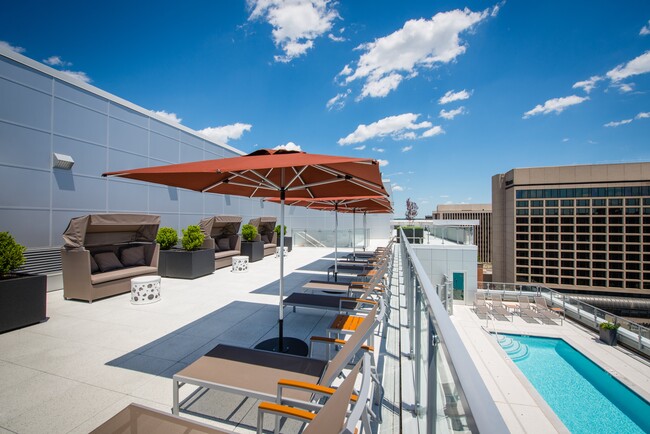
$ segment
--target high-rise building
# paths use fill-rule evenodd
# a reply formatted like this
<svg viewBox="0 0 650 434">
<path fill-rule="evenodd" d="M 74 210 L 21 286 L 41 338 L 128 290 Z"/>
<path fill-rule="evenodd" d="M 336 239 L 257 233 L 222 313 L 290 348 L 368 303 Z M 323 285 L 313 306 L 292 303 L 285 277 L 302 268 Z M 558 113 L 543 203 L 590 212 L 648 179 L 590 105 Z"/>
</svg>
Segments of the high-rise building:
<svg viewBox="0 0 650 434">
<path fill-rule="evenodd" d="M 474 243 L 478 248 L 479 262 L 491 263 L 491 255 L 490 234 L 492 207 L 490 204 L 448 204 L 446 205 L 438 205 L 432 216 L 433 220 L 479 220 L 480 224 L 474 227 Z"/>
<path fill-rule="evenodd" d="M 650 290 L 650 163 L 630 163 L 514 169 L 492 177 L 492 249 L 493 281 L 498 282 L 537 282 L 553 288 L 562 289 L 637 293 L 641 290 Z"/>
</svg>

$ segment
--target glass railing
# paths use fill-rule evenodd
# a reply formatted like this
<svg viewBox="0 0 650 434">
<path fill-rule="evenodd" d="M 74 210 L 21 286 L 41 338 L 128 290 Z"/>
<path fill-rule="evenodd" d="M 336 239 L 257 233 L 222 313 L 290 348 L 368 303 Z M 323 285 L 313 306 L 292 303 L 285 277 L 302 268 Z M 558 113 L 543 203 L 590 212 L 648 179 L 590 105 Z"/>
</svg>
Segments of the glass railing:
<svg viewBox="0 0 650 434">
<path fill-rule="evenodd" d="M 412 368 L 414 383 L 414 412 L 421 432 L 432 433 L 461 432 L 502 433 L 509 431 L 449 316 L 453 305 L 451 284 L 432 285 L 410 244 L 401 233 L 399 248 L 400 262 L 399 279 L 405 295 L 407 315 L 406 322 L 409 330 L 407 343 L 402 341 L 402 349 L 408 351 L 412 366 L 401 369 Z"/>
<path fill-rule="evenodd" d="M 506 299 L 515 299 L 519 295 L 530 295 L 543 296 L 552 307 L 561 308 L 565 316 L 573 319 L 593 329 L 598 329 L 601 323 L 608 321 L 619 325 L 618 340 L 632 348 L 650 356 L 650 328 L 644 326 L 594 306 L 579 299 L 537 284 L 520 284 L 506 283 L 478 282 L 478 289 L 485 291 L 488 296 L 492 293 L 499 293 Z"/>
<path fill-rule="evenodd" d="M 337 231 L 336 236 L 334 230 L 327 230 L 304 228 L 293 228 L 291 231 L 293 246 L 302 247 L 334 247 L 335 239 L 339 248 L 352 248 L 353 246 L 357 249 L 363 250 L 364 244 L 368 243 L 370 230 L 366 229 L 364 234 L 364 229 L 358 229 L 354 232 L 350 229 L 342 229 Z"/>
</svg>

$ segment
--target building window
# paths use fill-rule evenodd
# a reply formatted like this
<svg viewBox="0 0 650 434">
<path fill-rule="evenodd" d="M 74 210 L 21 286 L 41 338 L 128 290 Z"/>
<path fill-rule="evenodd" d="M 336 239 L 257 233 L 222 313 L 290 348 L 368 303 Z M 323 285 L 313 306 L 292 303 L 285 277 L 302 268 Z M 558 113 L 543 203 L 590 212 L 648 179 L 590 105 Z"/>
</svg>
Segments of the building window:
<svg viewBox="0 0 650 434">
<path fill-rule="evenodd" d="M 562 206 L 574 206 L 574 200 L 562 200 L 561 203 Z"/>
<path fill-rule="evenodd" d="M 627 198 L 625 202 L 626 206 L 639 206 L 640 204 L 640 199 L 636 198 Z"/>
<path fill-rule="evenodd" d="M 626 208 L 626 214 L 629 215 L 639 215 L 640 213 L 640 209 L 638 208 Z"/>
<path fill-rule="evenodd" d="M 623 203 L 622 199 L 609 199 L 608 203 L 610 207 L 615 206 L 613 207 L 618 207 L 623 205 Z"/>
<path fill-rule="evenodd" d="M 564 215 L 574 215 L 574 210 L 569 208 L 564 208 L 562 209 L 561 210 L 561 214 Z"/>
<path fill-rule="evenodd" d="M 576 206 L 581 207 L 585 207 L 590 205 L 589 200 L 580 199 L 582 200 L 576 200 Z"/>
<path fill-rule="evenodd" d="M 557 207 L 558 205 L 558 201 L 556 200 L 546 200 L 545 204 L 547 208 L 548 207 Z"/>
<path fill-rule="evenodd" d="M 592 206 L 597 207 L 604 206 L 606 205 L 606 201 L 603 199 L 593 199 L 592 202 Z"/>
<path fill-rule="evenodd" d="M 516 201 L 516 206 L 519 207 L 528 207 L 528 201 Z"/>
</svg>

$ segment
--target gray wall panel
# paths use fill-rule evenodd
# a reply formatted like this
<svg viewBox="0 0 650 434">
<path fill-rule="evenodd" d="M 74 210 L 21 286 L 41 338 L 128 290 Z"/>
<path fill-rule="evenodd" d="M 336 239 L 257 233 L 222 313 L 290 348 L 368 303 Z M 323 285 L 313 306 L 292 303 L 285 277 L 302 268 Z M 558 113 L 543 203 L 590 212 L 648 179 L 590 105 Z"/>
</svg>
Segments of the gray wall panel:
<svg viewBox="0 0 650 434">
<path fill-rule="evenodd" d="M 153 132 L 150 135 L 150 152 L 149 157 L 157 159 L 170 163 L 179 163 L 179 143 L 177 139 L 173 139 Z"/>
<path fill-rule="evenodd" d="M 149 187 L 149 212 L 153 214 L 164 213 L 175 213 L 179 212 L 180 202 L 178 198 L 178 190 L 177 188 L 161 186 L 151 185 Z"/>
<path fill-rule="evenodd" d="M 144 167 L 148 167 L 148 160 L 146 156 L 130 154 L 131 153 L 124 152 L 117 150 L 109 149 L 108 156 L 108 171 L 117 171 L 127 169 Z"/>
<path fill-rule="evenodd" d="M 47 93 L 51 92 L 53 78 L 19 64 L 8 59 L 3 58 L 0 62 L 0 77 L 4 77 L 25 85 Z"/>
<path fill-rule="evenodd" d="M 53 128 L 54 133 L 60 134 L 74 138 L 99 144 L 106 144 L 107 119 L 106 116 L 92 110 L 58 99 L 54 99 Z"/>
<path fill-rule="evenodd" d="M 180 214 L 179 242 L 180 244 L 180 238 L 182 237 L 182 233 L 181 229 L 187 228 L 190 225 L 198 225 L 203 216 L 199 213 L 195 214 Z"/>
<path fill-rule="evenodd" d="M 183 213 L 203 213 L 203 200 L 202 193 L 196 192 L 190 190 L 182 189 L 178 189 L 178 193 L 180 206 L 180 211 Z"/>
<path fill-rule="evenodd" d="M 108 101 L 102 98 L 100 98 L 76 87 L 62 82 L 58 80 L 54 80 L 54 96 L 58 97 L 91 109 L 104 113 L 108 113 Z"/>
<path fill-rule="evenodd" d="M 193 136 L 184 131 L 180 131 L 180 141 L 187 144 L 191 145 L 200 149 L 204 149 L 204 139 L 201 138 L 196 136 Z"/>
<path fill-rule="evenodd" d="M 49 210 L 15 209 L 0 209 L 0 231 L 9 231 L 18 243 L 27 246 L 48 246 L 50 242 L 49 237 L 50 232 L 49 221 Z M 25 224 L 25 222 L 34 222 L 37 224 Z"/>
<path fill-rule="evenodd" d="M 59 209 L 89 209 L 95 212 L 103 212 L 106 207 L 106 180 L 101 178 L 91 178 L 83 176 L 73 176 L 72 171 L 62 170 L 55 170 L 53 174 L 54 180 L 54 185 L 58 188 L 53 188 L 52 195 L 52 207 Z"/>
<path fill-rule="evenodd" d="M 99 176 L 108 170 L 106 164 L 106 158 L 107 150 L 105 146 L 90 144 L 89 143 L 54 135 L 53 138 L 53 152 L 71 156 L 75 162 L 71 172 L 76 175 L 80 175 Z"/>
<path fill-rule="evenodd" d="M 8 164 L 19 165 L 47 169 L 51 168 L 50 141 L 50 134 L 38 131 L 33 129 L 0 122 L 0 156 L 0 162 Z"/>
<path fill-rule="evenodd" d="M 109 148 L 123 150 L 143 155 L 147 155 L 149 146 L 149 132 L 145 129 L 117 119 L 109 118 Z"/>
<path fill-rule="evenodd" d="M 0 103 L 0 119 L 43 130 L 49 130 L 51 122 L 51 96 L 15 83 L 0 78 L 0 95 L 2 95 L 2 103 Z"/>
<path fill-rule="evenodd" d="M 159 133 L 159 134 L 167 136 L 174 139 L 178 140 L 180 135 L 179 134 L 180 130 L 175 128 L 170 125 L 163 123 L 151 117 L 150 124 L 151 131 Z"/>
<path fill-rule="evenodd" d="M 192 146 L 184 143 L 180 143 L 180 162 L 190 162 L 199 161 L 203 160 L 204 153 L 203 149 Z"/>
<path fill-rule="evenodd" d="M 111 180 L 108 186 L 108 208 L 110 211 L 125 212 L 146 212 L 148 205 L 148 188 L 145 183 L 120 181 L 116 180 Z"/>
<path fill-rule="evenodd" d="M 50 205 L 50 172 L 46 171 L 9 167 L 0 167 L 0 170 L 0 203 L 4 207 L 17 207 L 44 208 L 48 209 Z"/>
<path fill-rule="evenodd" d="M 135 112 L 120 105 L 115 103 L 109 103 L 109 114 L 110 116 L 141 127 L 147 129 L 149 124 L 149 118 L 139 113 Z"/>
</svg>

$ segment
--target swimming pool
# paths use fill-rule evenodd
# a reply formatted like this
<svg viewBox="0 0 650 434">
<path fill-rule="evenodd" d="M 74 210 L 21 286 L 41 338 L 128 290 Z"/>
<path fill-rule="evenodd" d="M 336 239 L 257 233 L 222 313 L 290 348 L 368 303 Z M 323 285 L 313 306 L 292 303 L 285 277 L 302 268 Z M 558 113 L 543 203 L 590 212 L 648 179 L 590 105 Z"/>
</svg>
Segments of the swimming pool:
<svg viewBox="0 0 650 434">
<path fill-rule="evenodd" d="M 498 339 L 500 344 L 568 429 L 573 433 L 650 433 L 650 404 L 619 381 L 561 339 L 523 336 L 519 335 L 499 334 Z"/>
</svg>

